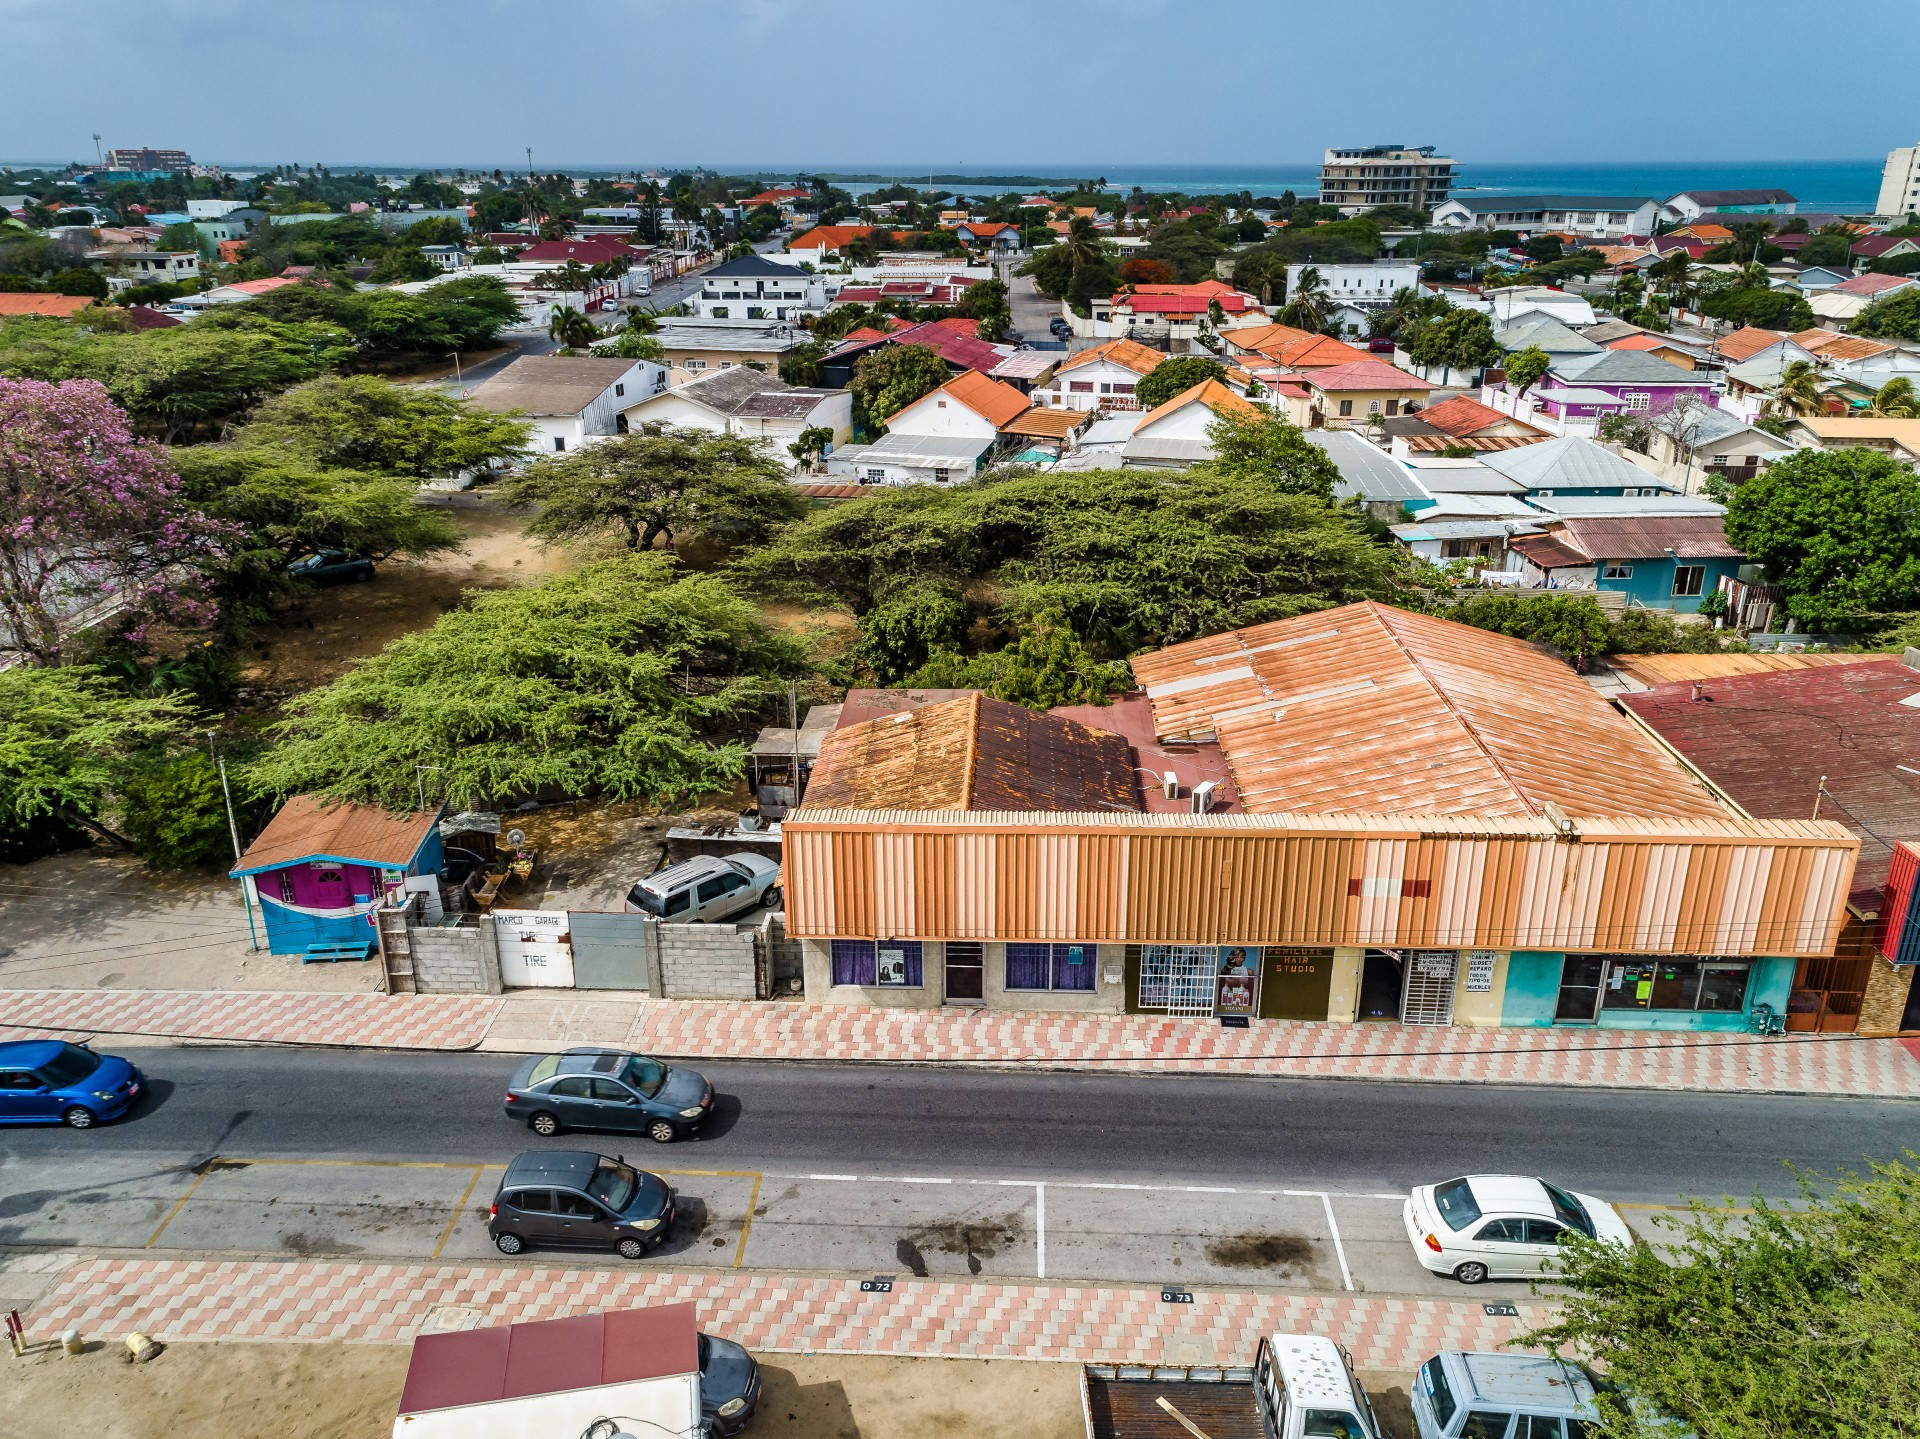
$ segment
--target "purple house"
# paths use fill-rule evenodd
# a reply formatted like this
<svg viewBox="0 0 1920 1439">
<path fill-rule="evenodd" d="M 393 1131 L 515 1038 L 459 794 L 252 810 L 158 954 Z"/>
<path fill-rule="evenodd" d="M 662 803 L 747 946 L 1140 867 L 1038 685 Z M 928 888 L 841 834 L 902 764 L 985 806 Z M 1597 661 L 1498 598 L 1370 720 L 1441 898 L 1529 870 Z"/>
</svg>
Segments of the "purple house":
<svg viewBox="0 0 1920 1439">
<path fill-rule="evenodd" d="M 390 813 L 377 806 L 331 803 L 306 795 L 290 798 L 229 873 L 244 880 L 259 903 L 272 954 L 306 955 L 310 950 L 368 947 L 374 943 L 371 912 L 403 891 L 408 877 L 437 874 L 444 861 L 437 812 Z"/>
<path fill-rule="evenodd" d="M 1563 433 L 1592 429 L 1606 416 L 1616 414 L 1660 415 L 1690 396 L 1709 406 L 1713 403 L 1713 388 L 1708 376 L 1676 366 L 1652 354 L 1633 350 L 1603 350 L 1593 354 L 1555 356 L 1550 370 L 1535 387 L 1530 397 L 1542 415 L 1555 422 Z"/>
</svg>

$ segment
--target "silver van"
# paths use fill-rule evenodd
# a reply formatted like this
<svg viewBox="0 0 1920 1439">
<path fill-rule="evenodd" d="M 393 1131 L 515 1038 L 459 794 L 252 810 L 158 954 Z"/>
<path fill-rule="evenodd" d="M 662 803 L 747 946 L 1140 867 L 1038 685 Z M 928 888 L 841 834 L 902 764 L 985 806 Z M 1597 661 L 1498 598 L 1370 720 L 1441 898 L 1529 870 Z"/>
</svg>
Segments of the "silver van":
<svg viewBox="0 0 1920 1439">
<path fill-rule="evenodd" d="M 1448 1351 L 1435 1355 L 1417 1370 L 1410 1397 L 1418 1439 L 1587 1439 L 1598 1420 L 1595 1383 L 1583 1368 L 1551 1357 L 1503 1353 Z"/>
<path fill-rule="evenodd" d="M 639 912 L 673 923 L 718 921 L 746 913 L 776 899 L 780 865 L 769 857 L 742 851 L 725 857 L 697 856 L 662 870 L 634 885 L 625 900 L 626 912 Z"/>
</svg>

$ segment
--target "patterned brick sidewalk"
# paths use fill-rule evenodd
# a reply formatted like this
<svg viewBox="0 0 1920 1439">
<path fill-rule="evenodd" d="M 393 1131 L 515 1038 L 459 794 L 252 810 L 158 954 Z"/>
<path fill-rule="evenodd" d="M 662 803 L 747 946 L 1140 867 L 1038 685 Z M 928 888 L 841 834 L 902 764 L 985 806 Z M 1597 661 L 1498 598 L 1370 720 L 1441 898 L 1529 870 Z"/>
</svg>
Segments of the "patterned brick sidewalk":
<svg viewBox="0 0 1920 1439">
<path fill-rule="evenodd" d="M 1198 1365 L 1248 1362 L 1262 1333 L 1300 1331 L 1323 1333 L 1349 1346 L 1360 1368 L 1409 1371 L 1440 1348 L 1494 1349 L 1546 1318 L 1546 1306 L 1522 1301 L 1518 1318 L 1487 1316 L 1482 1304 L 1415 1298 L 1195 1291 L 1192 1305 L 1163 1303 L 1156 1288 L 899 1279 L 890 1294 L 861 1293 L 853 1278 L 736 1273 L 710 1274 L 533 1267 L 101 1258 L 75 1263 L 27 1314 L 31 1338 L 73 1328 L 106 1339 L 139 1329 L 164 1340 L 407 1341 L 420 1332 L 560 1317 L 580 1312 L 686 1301 L 698 1303 L 701 1326 L 759 1350 Z"/>
<path fill-rule="evenodd" d="M 1253 1020 L 1248 1029 L 1227 1029 L 1210 1020 L 1129 1016 L 1083 1016 L 953 1009 L 909 1011 L 779 1003 L 748 1005 L 704 1001 L 642 1002 L 628 1042 L 632 1048 L 671 1056 L 990 1063 L 1035 1062 L 1063 1067 L 1478 1083 L 1519 1083 L 1728 1091 L 1778 1091 L 1920 1098 L 1920 1061 L 1901 1041 L 1812 1036 L 1771 1037 L 1608 1030 L 1488 1029 Z"/>
<path fill-rule="evenodd" d="M 388 996 L 364 993 L 339 994 L 232 991 L 93 990 L 0 990 L 0 1038 L 31 1038 L 57 1034 L 68 1038 L 132 1036 L 446 1050 L 470 1049 L 478 1044 L 498 1013 L 502 1001 L 490 996 Z"/>
</svg>

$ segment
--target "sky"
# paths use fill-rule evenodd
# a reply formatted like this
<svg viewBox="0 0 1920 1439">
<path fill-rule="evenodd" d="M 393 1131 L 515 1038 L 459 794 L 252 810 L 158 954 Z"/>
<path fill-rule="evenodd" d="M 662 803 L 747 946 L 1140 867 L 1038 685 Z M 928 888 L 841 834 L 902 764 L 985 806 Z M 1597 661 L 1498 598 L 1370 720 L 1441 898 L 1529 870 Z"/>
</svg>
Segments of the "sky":
<svg viewBox="0 0 1920 1439">
<path fill-rule="evenodd" d="M 530 145 L 537 165 L 852 167 L 990 165 L 1012 172 L 1086 165 L 1316 163 L 1327 145 L 1431 143 L 1465 163 L 1839 159 L 1872 157 L 1920 140 L 1920 0 L 1856 0 L 1831 12 L 1789 0 L 1452 0 L 842 0 L 0 0 L 0 160 L 91 160 L 95 144 L 179 148 L 212 163 L 520 166 Z"/>
</svg>

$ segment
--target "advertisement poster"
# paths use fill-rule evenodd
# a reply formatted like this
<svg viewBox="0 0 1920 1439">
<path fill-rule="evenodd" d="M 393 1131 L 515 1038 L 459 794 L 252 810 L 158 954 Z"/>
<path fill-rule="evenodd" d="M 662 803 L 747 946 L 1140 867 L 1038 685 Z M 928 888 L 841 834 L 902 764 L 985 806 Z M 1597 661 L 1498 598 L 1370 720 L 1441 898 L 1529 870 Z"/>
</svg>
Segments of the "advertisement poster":
<svg viewBox="0 0 1920 1439">
<path fill-rule="evenodd" d="M 1217 1015 L 1239 1015 L 1250 1016 L 1255 1012 L 1256 989 L 1260 950 L 1239 946 L 1221 948 L 1217 982 L 1215 1011 Z"/>
</svg>

